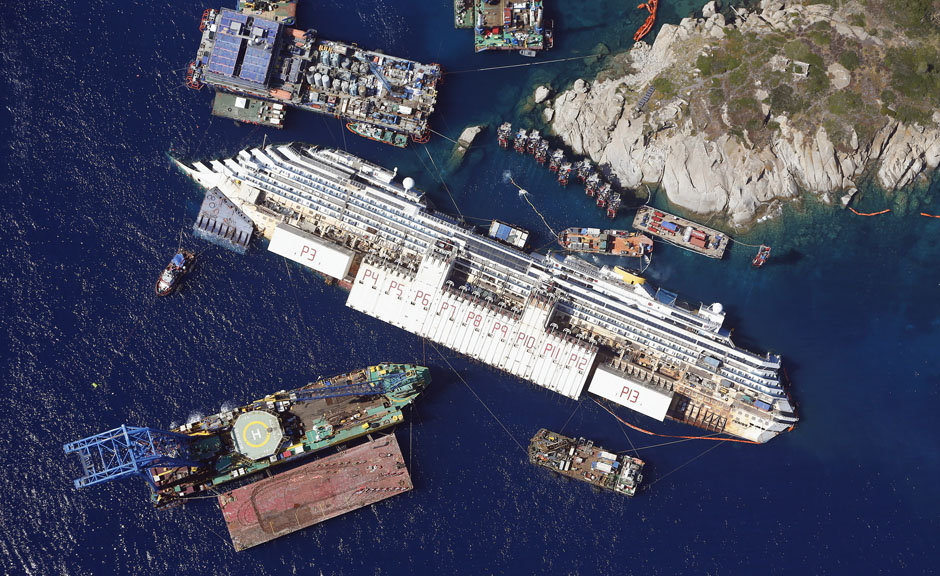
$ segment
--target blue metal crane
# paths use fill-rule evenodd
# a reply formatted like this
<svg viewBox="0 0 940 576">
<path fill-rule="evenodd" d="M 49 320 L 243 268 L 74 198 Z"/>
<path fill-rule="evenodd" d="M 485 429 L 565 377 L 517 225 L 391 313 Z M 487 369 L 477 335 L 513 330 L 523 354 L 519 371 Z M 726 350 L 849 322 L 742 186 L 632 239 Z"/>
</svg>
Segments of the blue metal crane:
<svg viewBox="0 0 940 576">
<path fill-rule="evenodd" d="M 369 61 L 368 63 L 371 71 L 381 82 L 384 86 L 388 93 L 392 96 L 400 96 L 395 91 L 389 81 L 385 77 L 382 73 L 378 66 L 373 62 Z"/>
<path fill-rule="evenodd" d="M 148 470 L 154 467 L 167 467 L 198 466 L 199 462 L 191 460 L 188 453 L 191 438 L 187 435 L 155 429 L 122 425 L 122 426 L 63 446 L 65 454 L 78 453 L 85 474 L 74 481 L 76 489 L 133 475 L 142 475 L 155 490 L 156 486 Z"/>
</svg>

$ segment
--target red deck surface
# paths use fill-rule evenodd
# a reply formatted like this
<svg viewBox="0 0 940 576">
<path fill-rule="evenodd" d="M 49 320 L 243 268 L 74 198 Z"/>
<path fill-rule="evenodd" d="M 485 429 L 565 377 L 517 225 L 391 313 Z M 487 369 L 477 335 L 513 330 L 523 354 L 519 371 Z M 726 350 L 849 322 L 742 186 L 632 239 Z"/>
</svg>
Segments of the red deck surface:
<svg viewBox="0 0 940 576">
<path fill-rule="evenodd" d="M 235 550 L 240 551 L 410 490 L 413 486 L 395 436 L 389 435 L 331 456 L 322 458 L 298 468 L 254 483 L 220 495 L 219 501 Z"/>
</svg>

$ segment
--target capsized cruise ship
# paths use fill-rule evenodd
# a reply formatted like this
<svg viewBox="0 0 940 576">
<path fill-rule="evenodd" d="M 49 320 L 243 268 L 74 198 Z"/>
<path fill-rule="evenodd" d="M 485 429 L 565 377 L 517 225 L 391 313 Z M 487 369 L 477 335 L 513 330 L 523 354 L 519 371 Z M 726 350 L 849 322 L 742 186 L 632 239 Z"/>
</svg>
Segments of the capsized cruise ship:
<svg viewBox="0 0 940 576">
<path fill-rule="evenodd" d="M 428 207 L 412 179 L 339 150 L 295 143 L 243 150 L 234 157 L 206 162 L 176 163 L 205 189 L 217 189 L 239 207 L 269 241 L 268 249 L 334 279 L 349 290 L 348 306 L 565 396 L 577 400 L 585 390 L 660 421 L 669 418 L 752 441 L 765 442 L 794 425 L 798 419 L 780 379 L 780 356 L 750 352 L 733 344 L 721 304 L 689 306 L 673 293 L 644 283 L 627 283 L 613 270 L 594 266 L 577 257 L 529 254 L 485 236 Z"/>
</svg>

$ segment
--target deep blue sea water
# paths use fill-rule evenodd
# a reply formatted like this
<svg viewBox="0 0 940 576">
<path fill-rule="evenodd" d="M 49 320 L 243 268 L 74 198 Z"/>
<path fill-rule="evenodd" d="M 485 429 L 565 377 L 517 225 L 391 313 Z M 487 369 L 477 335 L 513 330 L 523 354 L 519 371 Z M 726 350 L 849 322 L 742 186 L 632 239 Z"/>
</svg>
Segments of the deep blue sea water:
<svg viewBox="0 0 940 576">
<path fill-rule="evenodd" d="M 453 138 L 470 122 L 490 125 L 460 167 L 445 168 L 452 145 L 442 138 L 401 151 L 351 137 L 335 119 L 293 112 L 284 131 L 267 131 L 209 117 L 210 94 L 184 89 L 184 68 L 195 52 L 202 5 L 180 2 L 63 3 L 43 0 L 7 5 L 0 13 L 3 64 L 0 115 L 2 150 L 2 390 L 4 433 L 0 435 L 0 571 L 10 574 L 870 574 L 935 574 L 940 496 L 936 411 L 940 381 L 940 224 L 915 213 L 940 211 L 939 183 L 904 197 L 866 188 L 860 209 L 897 208 L 891 215 L 865 219 L 812 200 L 788 206 L 783 217 L 741 238 L 773 244 L 774 256 L 761 271 L 748 266 L 753 250 L 736 247 L 719 263 L 667 246 L 658 246 L 648 276 L 694 301 L 723 301 L 739 344 L 783 354 L 803 420 L 795 430 L 762 446 L 690 442 L 653 447 L 666 441 L 625 429 L 590 400 L 570 401 L 444 351 L 464 384 L 437 354 L 411 335 L 344 308 L 345 293 L 256 246 L 245 256 L 210 248 L 180 295 L 157 301 L 152 286 L 183 231 L 187 246 L 208 250 L 188 233 L 202 193 L 170 166 L 165 154 L 213 158 L 262 141 L 298 140 L 340 147 L 413 176 L 442 210 L 455 211 L 427 156 L 433 156 L 460 210 L 469 218 L 499 217 L 532 229 L 535 247 L 550 244 L 551 234 L 503 176 L 508 170 L 553 227 L 603 224 L 605 220 L 576 187 L 561 191 L 542 167 L 493 145 L 498 120 L 521 121 L 534 85 L 548 81 L 557 88 L 596 70 L 582 62 L 448 75 L 433 126 Z M 276 390 L 385 359 L 428 362 L 435 380 L 398 432 L 416 490 L 243 553 L 233 552 L 216 504 L 210 500 L 158 514 L 150 507 L 142 480 L 73 491 L 79 464 L 62 456 L 61 444 L 125 423 L 166 427 Z M 514 54 L 473 54 L 470 32 L 452 30 L 450 2 L 303 0 L 299 21 L 325 35 L 424 61 L 437 61 L 453 72 L 528 61 Z M 600 492 L 529 466 L 520 447 L 541 426 L 589 437 L 613 451 L 636 445 L 647 462 L 647 487 L 634 500 Z M 645 14 L 629 3 L 556 1 L 557 50 L 541 59 L 585 55 L 602 42 L 614 51 L 626 49 Z M 660 424 L 623 412 L 623 417 L 664 434 L 697 433 L 676 423 Z M 659 21 L 676 22 L 693 9 L 688 3 L 663 2 Z"/>
</svg>

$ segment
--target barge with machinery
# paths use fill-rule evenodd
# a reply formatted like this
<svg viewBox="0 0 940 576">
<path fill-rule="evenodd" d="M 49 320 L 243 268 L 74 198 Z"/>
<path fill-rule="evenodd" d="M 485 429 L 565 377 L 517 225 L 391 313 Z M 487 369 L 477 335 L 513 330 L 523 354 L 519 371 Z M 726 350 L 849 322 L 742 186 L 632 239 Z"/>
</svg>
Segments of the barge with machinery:
<svg viewBox="0 0 940 576">
<path fill-rule="evenodd" d="M 647 256 L 652 252 L 653 242 L 648 236 L 638 233 L 621 230 L 573 227 L 566 229 L 559 234 L 557 242 L 569 252 L 575 252 L 601 254 L 616 256 L 637 257 Z"/>
<path fill-rule="evenodd" d="M 630 496 L 634 496 L 643 478 L 642 471 L 645 464 L 641 459 L 627 455 L 617 455 L 595 446 L 592 441 L 581 438 L 575 439 L 541 428 L 530 441 L 528 451 L 530 463 L 547 468 L 558 474 L 588 483 L 594 486 Z"/>
<path fill-rule="evenodd" d="M 416 399 L 430 380 L 428 368 L 406 364 L 381 364 L 315 382 L 297 389 L 277 392 L 238 408 L 221 412 L 169 430 L 124 426 L 65 445 L 65 454 L 78 454 L 83 468 L 83 476 L 75 480 L 75 487 L 80 488 L 133 475 L 142 476 L 150 485 L 152 502 L 159 508 L 181 503 L 187 499 L 216 493 L 216 487 L 291 463 L 329 447 L 340 445 L 395 426 L 403 420 L 403 409 Z"/>
<path fill-rule="evenodd" d="M 676 215 L 661 211 L 649 206 L 644 206 L 639 209 L 634 219 L 633 227 L 639 231 L 648 233 L 660 239 L 685 249 L 716 259 L 721 259 L 730 241 L 730 237 L 726 234 Z"/>
<path fill-rule="evenodd" d="M 439 65 L 420 63 L 361 48 L 355 45 L 319 38 L 315 30 L 303 30 L 287 26 L 284 20 L 271 20 L 256 14 L 259 10 L 245 9 L 241 12 L 223 9 L 205 11 L 201 24 L 202 36 L 196 59 L 189 66 L 187 80 L 190 87 L 198 89 L 207 84 L 217 90 L 217 99 L 227 92 L 246 99 L 246 108 L 259 99 L 271 103 L 271 109 L 280 112 L 275 106 L 285 106 L 332 115 L 346 120 L 351 131 L 384 143 L 403 145 L 395 134 L 421 142 L 427 141 L 430 134 L 428 120 L 436 105 L 438 83 L 442 73 Z M 223 101 L 214 107 L 222 116 L 239 118 L 248 114 Z M 274 118 L 263 110 L 257 122 L 280 125 L 283 115 L 277 113 Z"/>
<path fill-rule="evenodd" d="M 553 44 L 552 23 L 545 23 L 543 0 L 537 0 L 470 0 L 466 2 L 455 0 L 455 24 L 459 29 L 470 20 L 474 29 L 474 40 L 475 52 L 490 51 L 518 51 L 525 56 L 534 56 L 537 51 L 551 48 Z M 472 2 L 471 6 L 466 5 Z"/>
<path fill-rule="evenodd" d="M 233 157 L 203 162 L 177 163 L 181 170 L 207 189 L 216 189 L 241 210 L 269 242 L 268 249 L 336 281 L 348 290 L 347 306 L 565 396 L 578 399 L 585 390 L 661 421 L 668 418 L 756 442 L 765 442 L 791 427 L 799 420 L 782 384 L 780 356 L 751 352 L 733 343 L 721 304 L 690 305 L 673 293 L 646 282 L 628 282 L 617 270 L 595 266 L 576 256 L 530 254 L 478 233 L 445 214 L 431 209 L 412 179 L 339 150 L 295 143 L 243 150 Z"/>
</svg>

